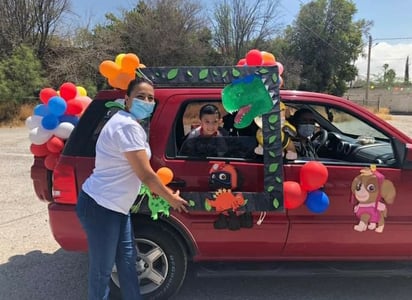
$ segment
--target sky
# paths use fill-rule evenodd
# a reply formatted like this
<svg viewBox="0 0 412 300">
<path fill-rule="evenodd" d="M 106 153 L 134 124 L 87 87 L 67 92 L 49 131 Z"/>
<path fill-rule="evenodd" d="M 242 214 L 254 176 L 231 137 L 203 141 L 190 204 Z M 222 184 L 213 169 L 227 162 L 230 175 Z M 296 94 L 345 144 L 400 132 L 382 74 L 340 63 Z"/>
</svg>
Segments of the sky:
<svg viewBox="0 0 412 300">
<path fill-rule="evenodd" d="M 406 58 L 409 54 L 412 62 L 412 18 L 411 16 L 412 0 L 353 0 L 358 10 L 353 20 L 366 19 L 374 22 L 374 24 L 370 31 L 372 42 L 370 65 L 371 81 L 375 76 L 383 75 L 383 65 L 388 64 L 390 68 L 394 69 L 398 77 L 403 78 L 405 69 Z M 93 23 L 104 22 L 104 16 L 107 12 L 111 12 L 115 14 L 120 14 L 121 9 L 132 9 L 139 0 L 71 0 L 72 6 L 72 10 L 76 15 L 81 25 L 85 25 L 89 20 Z M 287 25 L 291 24 L 298 14 L 301 5 L 310 2 L 309 0 L 281 0 L 281 4 L 278 10 L 279 14 L 276 16 L 282 24 Z M 358 68 L 360 78 L 365 80 L 367 72 L 367 57 L 368 49 L 366 45 L 364 52 L 365 58 L 360 57 L 355 64 Z M 220 0 L 203 0 L 200 2 L 210 5 Z"/>
</svg>

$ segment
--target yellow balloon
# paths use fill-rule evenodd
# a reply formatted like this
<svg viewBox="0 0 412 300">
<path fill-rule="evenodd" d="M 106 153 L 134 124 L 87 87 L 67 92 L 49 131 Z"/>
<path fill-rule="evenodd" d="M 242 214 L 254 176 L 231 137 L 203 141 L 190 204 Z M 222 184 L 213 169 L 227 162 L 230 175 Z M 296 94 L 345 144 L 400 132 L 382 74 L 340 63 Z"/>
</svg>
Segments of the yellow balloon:
<svg viewBox="0 0 412 300">
<path fill-rule="evenodd" d="M 256 132 L 256 137 L 257 141 L 259 144 L 259 145 L 263 146 L 263 133 L 261 128 L 259 128 Z"/>
<path fill-rule="evenodd" d="M 118 54 L 115 59 L 115 63 L 120 66 L 121 66 L 122 62 L 123 59 L 126 54 L 122 53 L 120 54 Z"/>
<path fill-rule="evenodd" d="M 77 91 L 78 95 L 83 96 L 87 96 L 87 92 L 85 88 L 81 86 L 77 86 L 76 89 L 77 87 Z"/>
</svg>

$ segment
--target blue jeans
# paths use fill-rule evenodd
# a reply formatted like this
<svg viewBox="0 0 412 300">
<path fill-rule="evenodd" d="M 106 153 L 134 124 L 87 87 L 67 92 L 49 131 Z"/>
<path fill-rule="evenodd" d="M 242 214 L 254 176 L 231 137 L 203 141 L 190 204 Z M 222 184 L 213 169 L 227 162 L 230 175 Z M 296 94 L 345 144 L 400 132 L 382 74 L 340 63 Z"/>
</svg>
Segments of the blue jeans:
<svg viewBox="0 0 412 300">
<path fill-rule="evenodd" d="M 85 192 L 81 191 L 79 195 L 76 211 L 80 221 L 87 235 L 89 259 L 88 294 L 88 300 L 104 300 L 108 299 L 109 293 L 109 283 L 112 270 L 115 262 L 117 267 L 123 300 L 138 300 L 143 299 L 140 293 L 138 277 L 136 269 L 137 248 L 134 242 L 133 230 L 132 228 L 130 214 L 126 215 L 105 208 L 99 205 Z"/>
</svg>

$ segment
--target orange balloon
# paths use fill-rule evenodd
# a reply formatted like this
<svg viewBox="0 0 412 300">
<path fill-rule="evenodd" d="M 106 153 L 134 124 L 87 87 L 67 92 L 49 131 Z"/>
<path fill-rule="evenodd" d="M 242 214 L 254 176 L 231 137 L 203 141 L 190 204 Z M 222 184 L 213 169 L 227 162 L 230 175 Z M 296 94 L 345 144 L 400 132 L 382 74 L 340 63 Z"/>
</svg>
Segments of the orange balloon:
<svg viewBox="0 0 412 300">
<path fill-rule="evenodd" d="M 121 68 L 122 72 L 128 73 L 130 74 L 134 74 L 136 69 L 139 67 L 140 61 L 137 55 L 136 55 L 132 53 L 127 53 L 123 58 L 121 64 Z"/>
<path fill-rule="evenodd" d="M 165 185 L 169 184 L 172 180 L 174 175 L 171 169 L 167 167 L 162 167 L 158 169 L 156 173 L 163 184 Z"/>
<path fill-rule="evenodd" d="M 274 65 L 276 64 L 276 60 L 274 55 L 271 53 L 265 51 L 261 51 L 262 57 L 262 64 L 265 65 Z"/>
<path fill-rule="evenodd" d="M 122 72 L 116 76 L 113 81 L 113 85 L 111 84 L 113 87 L 118 88 L 123 90 L 127 90 L 129 83 L 136 77 L 126 73 Z M 111 83 L 110 79 L 109 82 L 110 83 Z"/>
<path fill-rule="evenodd" d="M 99 66 L 99 70 L 102 75 L 107 78 L 114 78 L 119 74 L 121 70 L 119 64 L 118 66 L 115 62 L 108 60 L 104 60 Z"/>
</svg>

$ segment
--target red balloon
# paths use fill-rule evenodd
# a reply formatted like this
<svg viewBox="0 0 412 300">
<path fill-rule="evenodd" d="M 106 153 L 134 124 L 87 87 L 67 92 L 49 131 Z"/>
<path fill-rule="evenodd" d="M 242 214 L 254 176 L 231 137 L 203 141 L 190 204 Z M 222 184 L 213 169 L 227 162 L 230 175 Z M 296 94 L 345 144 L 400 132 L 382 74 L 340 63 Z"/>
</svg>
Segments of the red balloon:
<svg viewBox="0 0 412 300">
<path fill-rule="evenodd" d="M 77 89 L 76 85 L 70 82 L 66 82 L 60 86 L 60 95 L 63 99 L 67 101 L 72 99 L 76 97 L 77 93 Z"/>
<path fill-rule="evenodd" d="M 246 65 L 246 60 L 247 59 L 243 58 L 239 60 L 237 64 L 237 66 L 242 66 Z"/>
<path fill-rule="evenodd" d="M 48 151 L 49 151 L 52 153 L 61 153 L 62 149 L 63 151 L 64 144 L 63 140 L 58 137 L 54 136 L 48 140 L 46 144 L 47 146 Z"/>
<path fill-rule="evenodd" d="M 50 153 L 47 147 L 46 143 L 38 145 L 34 144 L 31 144 L 30 147 L 30 152 L 34 155 L 39 157 L 43 157 L 46 156 Z"/>
<path fill-rule="evenodd" d="M 256 49 L 251 49 L 246 55 L 246 62 L 248 66 L 257 66 L 261 65 L 263 60 L 262 56 L 261 51 L 260 51 Z"/>
<path fill-rule="evenodd" d="M 319 189 L 326 183 L 328 176 L 328 171 L 326 167 L 321 163 L 317 161 L 309 161 L 303 165 L 300 171 L 300 183 L 303 190 L 310 192 Z"/>
<path fill-rule="evenodd" d="M 48 155 L 47 155 L 44 161 L 44 164 L 46 168 L 50 170 L 54 170 L 55 167 L 57 163 L 60 156 L 59 154 L 53 153 Z"/>
<path fill-rule="evenodd" d="M 81 101 L 75 99 L 77 99 L 77 98 L 68 102 L 67 103 L 67 108 L 65 112 L 65 114 L 70 115 L 76 115 L 82 112 L 83 110 L 83 105 Z"/>
<path fill-rule="evenodd" d="M 284 70 L 284 68 L 283 64 L 277 61 L 277 62 L 274 63 L 277 65 L 279 73 L 279 75 L 282 75 Z"/>
<path fill-rule="evenodd" d="M 47 104 L 50 98 L 51 98 L 58 95 L 56 90 L 55 90 L 52 88 L 43 88 L 40 92 L 39 96 L 42 103 Z"/>
<path fill-rule="evenodd" d="M 297 208 L 303 204 L 306 198 L 307 194 L 307 192 L 301 189 L 301 187 L 298 182 L 292 181 L 285 181 L 283 184 L 284 204 L 285 208 L 289 209 L 293 209 Z"/>
</svg>

